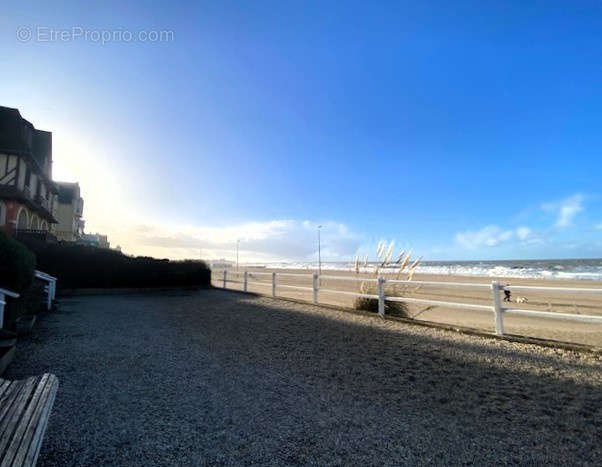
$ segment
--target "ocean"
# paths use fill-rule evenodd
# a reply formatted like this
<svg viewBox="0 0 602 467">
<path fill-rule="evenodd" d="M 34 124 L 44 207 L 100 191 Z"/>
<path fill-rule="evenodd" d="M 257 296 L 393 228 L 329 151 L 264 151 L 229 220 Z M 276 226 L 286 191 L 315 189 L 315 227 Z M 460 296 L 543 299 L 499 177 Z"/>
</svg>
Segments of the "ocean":
<svg viewBox="0 0 602 467">
<path fill-rule="evenodd" d="M 594 280 L 602 280 L 602 259 L 564 259 L 560 260 L 510 260 L 488 261 L 423 261 L 416 270 L 417 273 L 467 276 L 532 278 L 549 279 Z M 260 266 L 268 268 L 304 269 L 311 270 L 317 269 L 317 262 L 275 262 L 273 263 L 249 264 L 248 266 Z M 354 270 L 353 262 L 322 262 L 322 270 Z M 369 263 L 367 268 L 361 270 L 373 271 L 376 263 Z"/>
</svg>

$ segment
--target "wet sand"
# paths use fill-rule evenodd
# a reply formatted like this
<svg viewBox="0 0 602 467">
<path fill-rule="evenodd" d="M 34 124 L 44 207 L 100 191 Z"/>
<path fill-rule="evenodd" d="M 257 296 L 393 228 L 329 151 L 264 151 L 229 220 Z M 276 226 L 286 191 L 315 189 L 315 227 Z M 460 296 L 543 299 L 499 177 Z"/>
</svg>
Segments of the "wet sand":
<svg viewBox="0 0 602 467">
<path fill-rule="evenodd" d="M 602 347 L 602 324 L 505 315 L 504 320 L 506 333 Z M 527 303 L 512 303 L 512 308 L 602 316 L 602 295 L 565 292 L 534 291 L 527 293 L 512 293 L 512 300 L 522 296 L 528 299 Z M 478 329 L 494 332 L 493 313 L 450 308 L 410 304 L 410 312 L 415 319 Z M 421 285 L 408 288 L 403 296 L 453 302 L 492 305 L 492 293 L 490 289 L 460 288 Z M 248 291 L 271 295 L 271 272 L 278 272 L 278 285 L 287 285 L 311 287 L 312 279 L 310 275 L 303 277 L 281 277 L 280 273 L 301 274 L 312 274 L 309 270 L 250 268 Z M 586 281 L 509 278 L 496 278 L 501 284 L 519 286 L 574 287 L 602 289 L 602 283 L 595 281 Z M 456 282 L 482 284 L 491 284 L 493 278 L 484 277 L 416 274 L 413 281 Z M 351 296 L 338 295 L 320 291 L 319 299 L 321 303 L 352 308 L 355 298 Z M 356 282 L 322 279 L 320 288 L 347 291 L 358 291 L 360 283 Z M 308 301 L 312 300 L 312 292 L 280 287 L 276 290 L 278 296 Z M 242 267 L 238 275 L 234 269 L 228 271 L 228 288 L 242 290 L 243 273 Z M 323 275 L 334 276 L 375 278 L 373 274 L 358 274 L 346 271 L 323 271 Z M 222 287 L 222 271 L 214 271 L 212 284 Z M 397 278 L 390 274 L 385 275 L 389 278 Z M 389 288 L 388 294 L 395 295 Z"/>
</svg>

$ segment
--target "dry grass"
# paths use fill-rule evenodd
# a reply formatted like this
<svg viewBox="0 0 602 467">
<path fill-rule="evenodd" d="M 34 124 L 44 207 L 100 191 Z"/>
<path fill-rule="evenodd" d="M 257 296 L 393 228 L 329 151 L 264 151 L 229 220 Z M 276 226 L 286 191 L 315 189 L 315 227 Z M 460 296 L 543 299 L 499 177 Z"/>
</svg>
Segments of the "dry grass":
<svg viewBox="0 0 602 467">
<path fill-rule="evenodd" d="M 387 244 L 381 240 L 376 248 L 377 264 L 374 273 L 374 278 L 379 278 L 385 270 L 395 273 L 395 280 L 412 281 L 416 269 L 420 263 L 420 258 L 412 260 L 412 252 L 400 251 L 396 261 L 392 262 L 394 247 L 394 242 Z M 407 297 L 419 289 L 409 284 L 390 284 L 386 286 L 386 296 Z M 407 304 L 403 302 L 387 302 L 385 304 L 385 314 L 404 317 L 411 318 Z M 367 297 L 359 297 L 355 301 L 354 306 L 355 309 L 378 313 L 378 299 Z M 378 295 L 377 286 L 371 282 L 361 282 L 359 288 L 359 293 L 370 295 Z M 355 263 L 355 271 L 359 276 L 360 270 L 360 263 L 359 256 L 356 254 Z M 367 255 L 364 264 L 364 269 L 368 268 L 368 257 Z"/>
</svg>

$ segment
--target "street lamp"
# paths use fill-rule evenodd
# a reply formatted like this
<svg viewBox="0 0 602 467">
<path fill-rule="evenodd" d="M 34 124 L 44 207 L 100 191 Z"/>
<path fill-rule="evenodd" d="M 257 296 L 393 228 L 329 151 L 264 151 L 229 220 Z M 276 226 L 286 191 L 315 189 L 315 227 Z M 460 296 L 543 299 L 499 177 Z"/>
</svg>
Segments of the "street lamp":
<svg viewBox="0 0 602 467">
<path fill-rule="evenodd" d="M 239 249 L 240 239 L 237 239 L 236 242 L 236 269 L 238 273 L 239 267 Z"/>
<path fill-rule="evenodd" d="M 319 275 L 321 275 L 321 245 L 320 230 L 323 226 L 322 225 L 318 225 L 317 227 L 318 239 L 318 250 L 319 270 Z"/>
</svg>

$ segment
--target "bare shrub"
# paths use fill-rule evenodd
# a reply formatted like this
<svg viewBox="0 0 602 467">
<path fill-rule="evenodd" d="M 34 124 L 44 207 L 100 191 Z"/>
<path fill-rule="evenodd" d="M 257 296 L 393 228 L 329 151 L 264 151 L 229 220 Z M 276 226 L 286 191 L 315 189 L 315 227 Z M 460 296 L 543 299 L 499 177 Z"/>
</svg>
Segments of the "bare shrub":
<svg viewBox="0 0 602 467">
<path fill-rule="evenodd" d="M 395 280 L 412 281 L 416 269 L 420 263 L 420 258 L 413 261 L 411 260 L 412 254 L 402 250 L 399 254 L 396 261 L 392 260 L 393 256 L 394 242 L 392 242 L 388 245 L 381 241 L 378 245 L 376 250 L 377 258 L 377 262 L 374 273 L 374 278 L 378 279 L 384 270 L 392 270 L 391 272 L 395 274 Z M 385 301 L 385 314 L 408 318 L 412 317 L 409 312 L 408 304 L 404 302 L 399 302 Z M 386 296 L 406 297 L 419 289 L 409 284 L 388 284 L 386 287 Z M 369 297 L 358 297 L 354 303 L 354 308 L 360 310 L 377 313 L 378 311 L 378 299 Z M 369 295 L 378 295 L 377 286 L 372 282 L 360 282 L 359 293 Z M 356 274 L 360 275 L 360 263 L 359 256 L 356 255 L 354 266 Z M 368 257 L 367 255 L 364 264 L 364 269 L 368 268 Z"/>
</svg>

